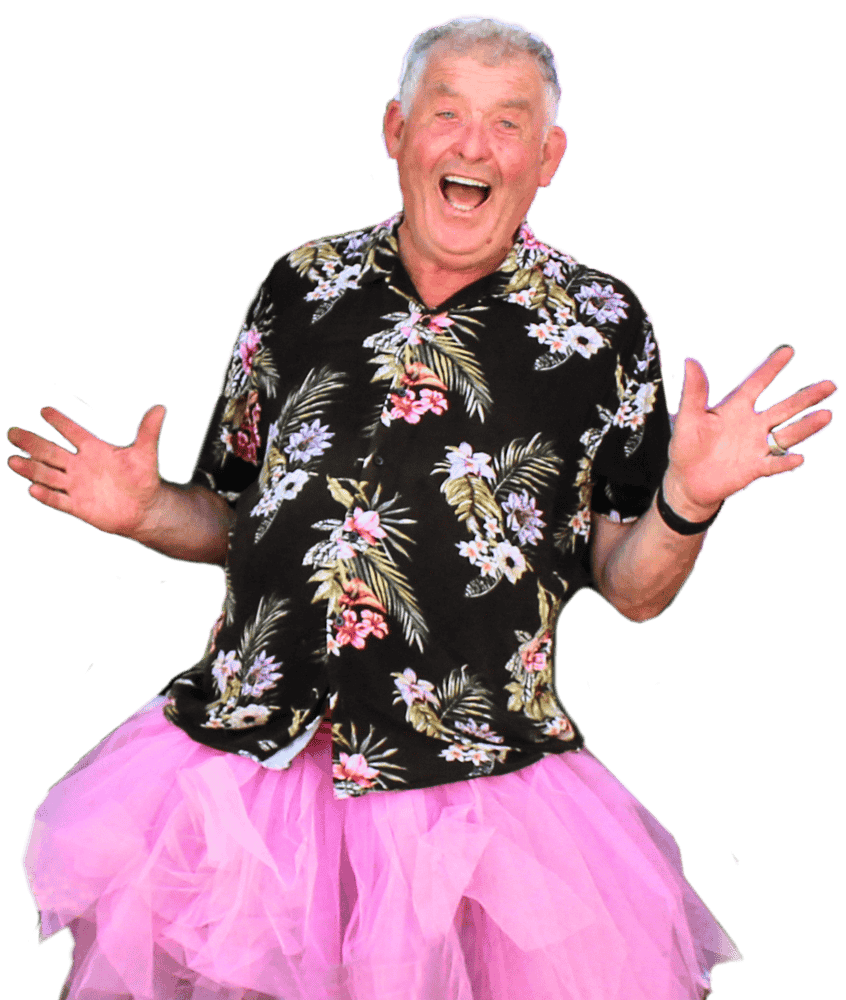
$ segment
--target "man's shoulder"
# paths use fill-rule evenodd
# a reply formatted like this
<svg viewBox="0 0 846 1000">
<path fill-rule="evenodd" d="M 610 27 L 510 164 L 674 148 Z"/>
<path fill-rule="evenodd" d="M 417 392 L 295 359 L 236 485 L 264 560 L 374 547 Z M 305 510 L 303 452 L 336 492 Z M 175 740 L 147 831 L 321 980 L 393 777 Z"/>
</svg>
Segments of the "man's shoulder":
<svg viewBox="0 0 846 1000">
<path fill-rule="evenodd" d="M 645 319 L 645 313 L 637 297 L 628 284 L 611 274 L 580 262 L 573 256 L 539 240 L 525 223 L 512 250 L 501 268 L 509 275 L 509 300 L 550 310 L 554 304 L 561 319 L 566 315 L 568 324 L 575 321 L 593 326 L 601 326 L 610 332 L 638 325 Z"/>
<path fill-rule="evenodd" d="M 382 270 L 392 257 L 397 255 L 396 227 L 400 217 L 399 213 L 375 225 L 310 240 L 285 254 L 276 261 L 266 283 L 278 292 L 298 279 L 311 285 L 329 282 L 334 286 L 347 287 L 350 282 L 356 282 L 367 269 Z"/>
</svg>

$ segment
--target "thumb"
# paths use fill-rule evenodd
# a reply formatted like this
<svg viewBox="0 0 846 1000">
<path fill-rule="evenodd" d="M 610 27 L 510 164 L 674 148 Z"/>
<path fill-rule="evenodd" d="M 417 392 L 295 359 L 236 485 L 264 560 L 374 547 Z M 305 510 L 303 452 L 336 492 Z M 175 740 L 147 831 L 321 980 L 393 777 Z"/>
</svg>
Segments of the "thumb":
<svg viewBox="0 0 846 1000">
<path fill-rule="evenodd" d="M 688 358 L 685 362 L 685 375 L 679 407 L 678 417 L 700 413 L 707 409 L 709 388 L 706 374 L 700 363 L 694 359 Z"/>
<path fill-rule="evenodd" d="M 140 423 L 134 444 L 140 448 L 156 453 L 162 426 L 167 409 L 162 404 L 157 404 L 147 411 Z"/>
</svg>

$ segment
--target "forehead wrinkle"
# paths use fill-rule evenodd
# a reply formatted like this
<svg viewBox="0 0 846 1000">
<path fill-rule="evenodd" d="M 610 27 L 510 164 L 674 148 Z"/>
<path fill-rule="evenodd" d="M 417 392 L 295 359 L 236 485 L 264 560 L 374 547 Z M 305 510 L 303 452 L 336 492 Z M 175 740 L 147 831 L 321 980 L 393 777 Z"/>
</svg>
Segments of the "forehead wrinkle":
<svg viewBox="0 0 846 1000">
<path fill-rule="evenodd" d="M 506 98 L 496 103 L 495 107 L 499 109 L 512 109 L 530 111 L 533 109 L 533 102 L 523 98 Z M 433 92 L 457 98 L 461 97 L 461 94 L 444 81 L 435 81 L 427 89 Z"/>
</svg>

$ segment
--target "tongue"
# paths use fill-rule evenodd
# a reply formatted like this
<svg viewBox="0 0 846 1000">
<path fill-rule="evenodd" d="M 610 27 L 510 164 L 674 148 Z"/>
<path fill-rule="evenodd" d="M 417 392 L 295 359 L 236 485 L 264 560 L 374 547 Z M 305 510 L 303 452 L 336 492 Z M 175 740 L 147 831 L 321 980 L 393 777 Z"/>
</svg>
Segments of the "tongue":
<svg viewBox="0 0 846 1000">
<path fill-rule="evenodd" d="M 480 205 L 485 198 L 485 188 L 447 181 L 444 185 L 444 193 L 449 203 L 458 208 L 471 209 Z"/>
</svg>

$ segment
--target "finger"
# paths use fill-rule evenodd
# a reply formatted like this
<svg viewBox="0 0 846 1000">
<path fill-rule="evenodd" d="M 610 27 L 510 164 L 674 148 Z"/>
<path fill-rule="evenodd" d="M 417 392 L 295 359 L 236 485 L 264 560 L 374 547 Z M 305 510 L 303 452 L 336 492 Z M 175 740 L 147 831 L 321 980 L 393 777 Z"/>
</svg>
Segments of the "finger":
<svg viewBox="0 0 846 1000">
<path fill-rule="evenodd" d="M 804 463 L 804 457 L 799 454 L 788 454 L 788 455 L 777 457 L 774 456 L 767 459 L 766 465 L 762 471 L 762 475 L 767 477 L 796 469 Z"/>
<path fill-rule="evenodd" d="M 71 513 L 71 504 L 67 494 L 58 491 L 52 490 L 40 484 L 33 484 L 29 489 L 29 494 L 36 500 L 45 505 L 61 511 L 65 513 Z"/>
<path fill-rule="evenodd" d="M 41 416 L 75 447 L 79 449 L 83 443 L 93 440 L 99 440 L 92 434 L 56 409 L 51 407 L 44 407 L 41 411 Z"/>
<path fill-rule="evenodd" d="M 147 411 L 141 421 L 134 443 L 141 448 L 156 452 L 163 422 L 167 409 L 161 404 L 157 404 Z"/>
<path fill-rule="evenodd" d="M 47 465 L 17 456 L 11 456 L 8 461 L 9 467 L 17 474 L 35 483 L 44 485 L 54 490 L 64 490 L 67 482 L 66 474 L 62 471 Z"/>
<path fill-rule="evenodd" d="M 701 413 L 707 408 L 709 387 L 706 374 L 700 363 L 694 359 L 688 358 L 685 362 L 685 374 L 677 419 L 681 419 L 688 415 Z"/>
<path fill-rule="evenodd" d="M 807 439 L 825 427 L 830 421 L 832 417 L 831 411 L 821 410 L 807 415 L 801 419 L 791 424 L 777 428 L 774 434 L 777 443 L 781 448 L 788 449 Z"/>
<path fill-rule="evenodd" d="M 761 394 L 772 382 L 779 373 L 790 361 L 794 354 L 793 348 L 788 345 L 783 345 L 775 350 L 734 392 L 743 393 L 754 403 Z"/>
<path fill-rule="evenodd" d="M 816 405 L 833 394 L 836 390 L 836 385 L 830 381 L 825 381 L 803 388 L 786 399 L 764 411 L 762 416 L 766 416 L 770 426 L 774 427 L 790 419 L 809 407 Z"/>
<path fill-rule="evenodd" d="M 19 428 L 11 428 L 8 433 L 8 438 L 13 445 L 26 453 L 32 458 L 42 463 L 64 471 L 67 467 L 68 460 L 73 457 L 71 453 L 52 442 L 33 433 Z"/>
</svg>

